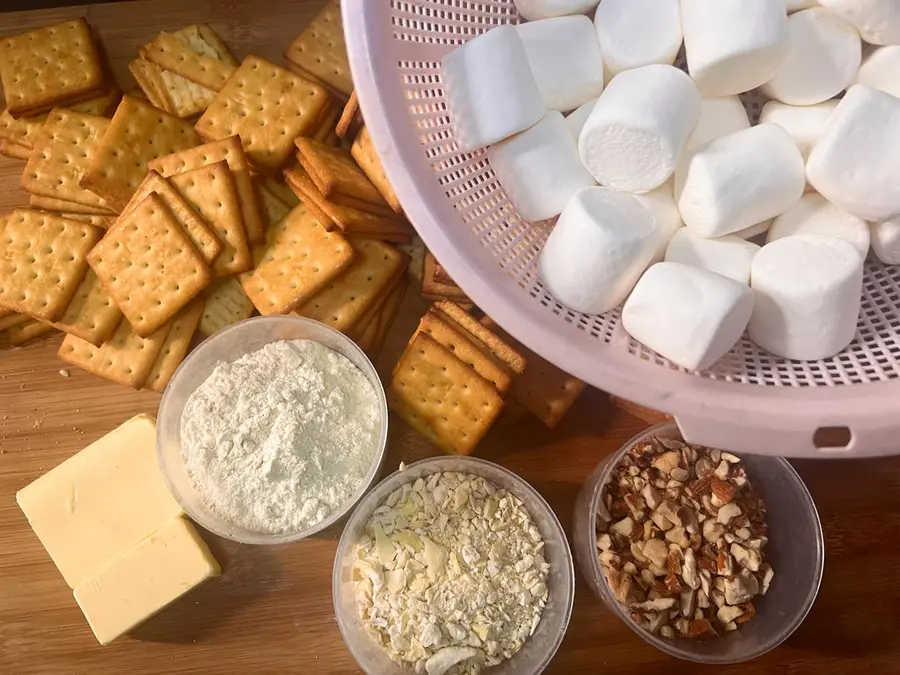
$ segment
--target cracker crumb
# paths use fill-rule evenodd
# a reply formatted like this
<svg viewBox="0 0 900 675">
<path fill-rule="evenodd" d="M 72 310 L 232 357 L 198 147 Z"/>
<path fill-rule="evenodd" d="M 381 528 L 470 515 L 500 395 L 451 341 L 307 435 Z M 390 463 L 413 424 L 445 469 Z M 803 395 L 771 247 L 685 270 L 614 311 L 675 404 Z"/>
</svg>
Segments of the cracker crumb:
<svg viewBox="0 0 900 675">
<path fill-rule="evenodd" d="M 70 375 L 69 371 L 65 369 L 60 369 L 59 372 L 60 375 L 65 378 L 68 378 Z"/>
</svg>

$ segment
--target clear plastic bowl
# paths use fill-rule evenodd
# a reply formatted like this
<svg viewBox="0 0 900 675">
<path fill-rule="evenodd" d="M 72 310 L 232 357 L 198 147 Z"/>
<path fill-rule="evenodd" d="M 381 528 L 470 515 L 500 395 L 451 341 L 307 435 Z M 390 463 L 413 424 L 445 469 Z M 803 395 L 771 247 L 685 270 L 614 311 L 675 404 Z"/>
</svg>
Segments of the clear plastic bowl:
<svg viewBox="0 0 900 675">
<path fill-rule="evenodd" d="M 549 599 L 537 630 L 520 651 L 507 661 L 485 671 L 489 675 L 530 675 L 542 672 L 552 660 L 564 637 L 571 615 L 574 599 L 574 578 L 573 559 L 564 530 L 550 507 L 539 493 L 520 477 L 494 463 L 469 457 L 437 457 L 418 462 L 386 478 L 362 500 L 346 526 L 337 551 L 333 573 L 332 590 L 336 618 L 346 644 L 361 668 L 370 675 L 408 675 L 415 672 L 396 663 L 369 637 L 359 619 L 352 578 L 355 546 L 364 534 L 366 524 L 378 506 L 396 489 L 406 483 L 437 472 L 452 471 L 481 476 L 520 499 L 540 530 L 545 542 L 544 554 L 551 567 L 548 580 Z"/>
<path fill-rule="evenodd" d="M 594 592 L 610 610 L 646 641 L 667 654 L 697 663 L 720 664 L 743 662 L 760 656 L 780 645 L 799 627 L 811 609 L 819 590 L 824 568 L 824 540 L 819 516 L 810 494 L 793 467 L 783 458 L 747 455 L 740 456 L 750 481 L 757 489 L 767 507 L 769 525 L 766 555 L 776 574 L 767 594 L 755 600 L 757 615 L 738 630 L 713 641 L 701 642 L 684 639 L 667 640 L 651 634 L 635 624 L 623 607 L 616 600 L 603 575 L 596 548 L 597 507 L 603 488 L 620 459 L 633 447 L 651 436 L 683 440 L 676 426 L 670 423 L 656 426 L 635 437 L 600 463 L 585 482 L 576 501 L 573 530 L 575 556 L 581 573 Z"/>
<path fill-rule="evenodd" d="M 222 537 L 249 544 L 281 544 L 303 539 L 325 529 L 346 515 L 376 481 L 384 461 L 388 430 L 388 411 L 384 389 L 379 377 L 369 359 L 349 338 L 324 324 L 304 318 L 287 316 L 272 316 L 249 319 L 224 329 L 205 341 L 187 357 L 175 373 L 163 396 L 158 416 L 157 455 L 164 478 L 170 491 L 190 518 L 208 530 Z M 375 389 L 379 403 L 380 427 L 375 457 L 364 480 L 351 498 L 327 518 L 313 527 L 302 531 L 280 534 L 262 533 L 242 528 L 224 520 L 209 509 L 201 499 L 190 480 L 181 454 L 180 433 L 182 414 L 187 400 L 221 362 L 232 362 L 275 341 L 306 339 L 318 342 L 344 356 L 359 368 Z"/>
</svg>

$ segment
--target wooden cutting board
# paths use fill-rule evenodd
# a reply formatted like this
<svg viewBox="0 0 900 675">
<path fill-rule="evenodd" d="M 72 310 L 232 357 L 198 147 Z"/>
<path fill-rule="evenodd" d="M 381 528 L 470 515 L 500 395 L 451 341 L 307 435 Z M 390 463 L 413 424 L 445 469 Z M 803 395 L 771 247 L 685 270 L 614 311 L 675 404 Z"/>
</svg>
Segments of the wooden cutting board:
<svg viewBox="0 0 900 675">
<path fill-rule="evenodd" d="M 338 526 L 308 541 L 281 547 L 250 547 L 207 537 L 224 570 L 223 575 L 175 604 L 130 635 L 105 648 L 98 646 L 66 586 L 15 504 L 16 491 L 134 414 L 157 411 L 158 395 L 134 392 L 66 366 L 56 359 L 58 336 L 21 349 L 0 351 L 0 675 L 130 675 L 165 673 L 208 675 L 247 673 L 351 674 L 360 672 L 343 643 L 334 618 L 330 590 Z M 808 620 L 787 644 L 751 665 L 719 668 L 708 672 L 739 674 L 897 673 L 900 651 L 900 459 L 856 463 L 798 464 L 822 511 L 828 546 L 826 572 L 821 595 Z M 198 22 L 209 22 L 240 58 L 251 52 L 280 63 L 283 50 L 322 6 L 322 0 L 141 0 L 133 2 L 0 15 L 0 35 L 78 16 L 86 16 L 100 36 L 120 86 L 133 86 L 126 67 L 138 47 L 160 31 Z M 604 393 L 588 391 L 556 431 L 550 432 L 533 419 L 493 432 L 477 453 L 521 474 L 541 491 L 570 531 L 571 512 L 579 487 L 598 461 L 647 425 L 608 404 Z M 639 675 L 698 672 L 695 666 L 668 658 L 647 645 L 613 617 L 579 582 L 574 613 L 565 642 L 548 672 L 562 674 L 606 672 Z M 378 366 L 387 373 L 426 307 L 420 299 L 409 296 Z M 402 424 L 393 423 L 387 469 L 435 453 L 431 447 Z M 0 213 L 28 202 L 17 186 L 23 163 L 0 158 Z"/>
</svg>

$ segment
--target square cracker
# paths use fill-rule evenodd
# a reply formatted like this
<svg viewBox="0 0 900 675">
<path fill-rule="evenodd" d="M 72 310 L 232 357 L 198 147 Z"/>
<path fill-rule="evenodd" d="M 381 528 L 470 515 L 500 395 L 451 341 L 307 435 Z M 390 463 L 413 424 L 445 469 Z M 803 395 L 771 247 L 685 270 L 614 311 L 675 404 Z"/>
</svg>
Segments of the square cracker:
<svg viewBox="0 0 900 675">
<path fill-rule="evenodd" d="M 102 229 L 44 212 L 22 209 L 13 212 L 0 222 L 0 305 L 45 321 L 53 321 L 62 316 L 87 271 L 87 255 L 104 234 Z"/>
<path fill-rule="evenodd" d="M 165 342 L 143 386 L 148 389 L 161 393 L 165 390 L 173 375 L 188 353 L 193 336 L 196 331 L 203 309 L 203 301 L 196 301 L 182 310 L 179 314 L 171 323 L 171 327 Z"/>
<path fill-rule="evenodd" d="M 89 269 L 62 317 L 51 325 L 56 329 L 75 336 L 98 346 L 111 337 L 122 318 L 122 314 L 102 285 L 95 272 Z"/>
<path fill-rule="evenodd" d="M 59 358 L 68 363 L 106 379 L 138 389 L 144 384 L 164 344 L 171 326 L 167 324 L 147 338 L 143 338 L 136 334 L 127 320 L 123 319 L 119 324 L 112 337 L 99 347 L 72 335 L 67 335 L 63 341 L 58 353 Z"/>
<path fill-rule="evenodd" d="M 340 5 L 339 0 L 329 0 L 326 6 L 299 37 L 289 46 L 284 55 L 287 60 L 310 74 L 344 96 L 350 96 L 354 90 L 342 25 Z"/>
<path fill-rule="evenodd" d="M 326 231 L 301 205 L 296 207 L 271 231 L 268 244 L 258 250 L 256 270 L 241 276 L 241 282 L 245 292 L 262 315 L 287 314 L 308 300 L 349 267 L 355 255 L 352 245 L 340 234 Z"/>
<path fill-rule="evenodd" d="M 31 148 L 15 141 L 7 140 L 9 139 L 0 138 L 0 155 L 14 159 L 17 159 L 26 161 L 30 158 L 32 150 Z"/>
<path fill-rule="evenodd" d="M 54 326 L 32 319 L 27 319 L 24 323 L 8 329 L 7 333 L 9 340 L 11 346 L 20 346 L 25 344 L 30 341 L 54 331 Z"/>
<path fill-rule="evenodd" d="M 584 382 L 568 374 L 537 354 L 518 343 L 501 329 L 488 316 L 481 320 L 484 325 L 521 351 L 527 360 L 528 366 L 524 373 L 514 381 L 510 396 L 537 417 L 547 426 L 551 428 L 555 427 L 573 405 L 586 386 Z"/>
<path fill-rule="evenodd" d="M 407 264 L 405 256 L 392 246 L 373 239 L 360 239 L 350 243 L 357 255 L 346 271 L 296 310 L 298 315 L 319 321 L 345 333 L 353 329 L 371 306 L 388 292 L 390 288 L 402 274 Z"/>
<path fill-rule="evenodd" d="M 526 372 L 527 360 L 518 350 L 506 342 L 499 336 L 477 320 L 461 306 L 449 300 L 442 300 L 436 303 L 435 307 L 443 316 L 452 321 L 476 340 L 485 346 L 496 358 L 507 366 L 514 374 L 521 375 Z"/>
<path fill-rule="evenodd" d="M 207 264 L 212 263 L 222 251 L 223 245 L 207 224 L 197 213 L 182 195 L 165 179 L 156 172 L 151 170 L 126 207 L 123 211 L 122 217 L 126 216 L 152 193 L 157 194 L 163 201 L 196 248 L 200 253 Z"/>
<path fill-rule="evenodd" d="M 257 198 L 250 172 L 250 166 L 238 136 L 231 136 L 224 139 L 203 145 L 157 159 L 149 163 L 149 168 L 157 171 L 165 177 L 169 177 L 225 160 L 234 177 L 245 229 L 250 244 L 264 243 L 265 234 Z"/>
<path fill-rule="evenodd" d="M 115 209 L 120 210 L 125 207 L 147 173 L 148 163 L 154 159 L 197 145 L 199 138 L 191 125 L 145 102 L 126 95 L 119 106 L 91 164 L 81 180 L 81 185 L 102 197 Z"/>
<path fill-rule="evenodd" d="M 253 262 L 244 227 L 233 174 L 232 175 L 225 160 L 172 176 L 169 180 L 175 188 L 196 211 L 205 219 L 224 246 L 218 257 L 213 261 L 212 270 L 216 276 L 225 276 L 246 271 L 251 268 Z"/>
<path fill-rule="evenodd" d="M 376 187 L 357 164 L 350 152 L 341 148 L 334 148 L 309 138 L 297 138 L 295 142 L 298 152 L 298 159 L 324 197 L 333 201 L 336 195 L 353 197 L 373 204 L 386 206 L 384 199 Z"/>
<path fill-rule="evenodd" d="M 110 125 L 110 120 L 104 117 L 75 112 L 62 108 L 55 108 L 51 112 L 35 144 L 33 152 L 23 172 L 21 183 L 22 188 L 28 192 L 50 198 L 60 199 L 107 210 L 108 204 L 101 198 L 80 186 L 80 180 L 96 154 L 101 139 Z"/>
<path fill-rule="evenodd" d="M 207 44 L 204 35 L 215 34 L 205 25 L 202 35 L 198 26 L 192 26 L 174 33 L 161 32 L 152 41 L 141 48 L 140 53 L 142 57 L 162 68 L 215 92 L 220 92 L 237 68 L 233 58 L 223 59 L 212 45 Z M 216 37 L 217 46 L 222 46 Z"/>
<path fill-rule="evenodd" d="M 419 333 L 409 344 L 395 367 L 387 396 L 390 407 L 413 428 L 430 440 L 444 452 L 452 454 L 469 455 L 488 431 L 503 408 L 503 399 L 490 383 L 457 358 L 452 352 L 424 333 Z"/>
<path fill-rule="evenodd" d="M 197 123 L 196 130 L 207 141 L 223 139 L 236 134 L 240 136 L 248 158 L 255 165 L 265 170 L 276 171 L 286 162 L 293 148 L 293 139 L 303 134 L 315 123 L 329 99 L 327 91 L 320 86 L 283 68 L 252 55 L 247 57 Z"/>
<path fill-rule="evenodd" d="M 506 366 L 498 361 L 490 352 L 451 322 L 444 320 L 437 311 L 430 310 L 421 320 L 414 336 L 424 332 L 450 351 L 461 361 L 470 367 L 479 375 L 492 384 L 502 396 L 509 390 L 513 380 L 512 374 Z"/>
<path fill-rule="evenodd" d="M 100 88 L 103 83 L 103 69 L 87 23 L 80 18 L 0 39 L 0 74 L 9 112 L 15 117 L 28 113 L 34 113 L 51 108 L 54 104 L 65 99 L 88 94 Z"/>
<path fill-rule="evenodd" d="M 173 113 L 163 94 L 161 72 L 162 68 L 140 56 L 129 63 L 129 70 L 146 98 L 155 106 L 167 112 Z"/>
<path fill-rule="evenodd" d="M 205 302 L 199 326 L 200 332 L 210 336 L 223 329 L 233 324 L 250 318 L 253 314 L 255 308 L 243 289 L 238 277 L 229 277 L 214 282 L 207 290 L 205 294 Z"/>
<path fill-rule="evenodd" d="M 143 58 L 138 58 L 129 63 L 129 69 L 137 82 L 148 98 L 154 105 L 182 119 L 200 114 L 207 108 L 214 98 L 216 92 L 189 80 L 171 71 L 163 69 L 154 63 Z"/>
<path fill-rule="evenodd" d="M 353 158 L 380 192 L 384 199 L 397 214 L 402 213 L 403 209 L 398 197 L 387 177 L 382 164 L 375 150 L 371 137 L 367 128 L 363 127 L 357 136 L 351 148 L 351 154 Z"/>
<path fill-rule="evenodd" d="M 109 216 L 116 216 L 115 212 L 103 207 L 90 206 L 65 200 L 33 194 L 29 196 L 29 205 L 33 208 L 48 211 L 52 211 L 60 213 L 70 213 L 84 215 Z"/>
<path fill-rule="evenodd" d="M 148 337 L 169 321 L 210 283 L 212 275 L 202 257 L 159 195 L 151 193 L 147 198 L 119 220 L 88 256 L 88 262 L 139 336 Z"/>
</svg>

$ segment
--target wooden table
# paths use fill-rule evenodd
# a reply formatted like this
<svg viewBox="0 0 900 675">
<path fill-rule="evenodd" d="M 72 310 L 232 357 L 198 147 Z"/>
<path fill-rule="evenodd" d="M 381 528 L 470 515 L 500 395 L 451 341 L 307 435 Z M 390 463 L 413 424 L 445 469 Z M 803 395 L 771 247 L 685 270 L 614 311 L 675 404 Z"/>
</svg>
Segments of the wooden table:
<svg viewBox="0 0 900 675">
<path fill-rule="evenodd" d="M 311 540 L 277 548 L 243 546 L 207 536 L 225 572 L 108 648 L 98 646 L 67 588 L 15 503 L 16 491 L 134 414 L 157 411 L 159 396 L 125 389 L 69 367 L 65 378 L 56 355 L 58 336 L 18 350 L 0 351 L 0 672 L 4 675 L 191 673 L 206 675 L 241 673 L 360 673 L 344 646 L 334 618 L 330 592 L 332 563 L 340 528 L 336 527 Z M 900 673 L 900 458 L 862 462 L 796 463 L 819 505 L 827 540 L 827 564 L 821 594 L 807 621 L 784 646 L 751 664 L 715 669 L 721 673 L 854 674 L 863 669 L 869 675 Z M 251 51 L 278 62 L 285 46 L 317 12 L 321 0 L 142 0 L 130 3 L 2 15 L 1 34 L 85 14 L 100 33 L 119 83 L 128 86 L 127 62 L 154 33 L 198 21 L 210 22 L 240 57 Z M 550 432 L 533 420 L 491 434 L 476 454 L 515 470 L 542 492 L 570 531 L 572 506 L 582 481 L 602 458 L 647 425 L 609 405 L 604 393 L 588 391 L 556 431 Z M 559 674 L 607 672 L 633 675 L 696 672 L 702 668 L 671 659 L 643 643 L 580 584 L 569 633 L 549 672 Z M 389 370 L 425 307 L 421 300 L 409 296 L 378 366 Z M 389 466 L 434 454 L 425 442 L 398 421 L 391 432 Z M 0 209 L 26 204 L 17 186 L 22 163 L 0 159 Z"/>
</svg>

